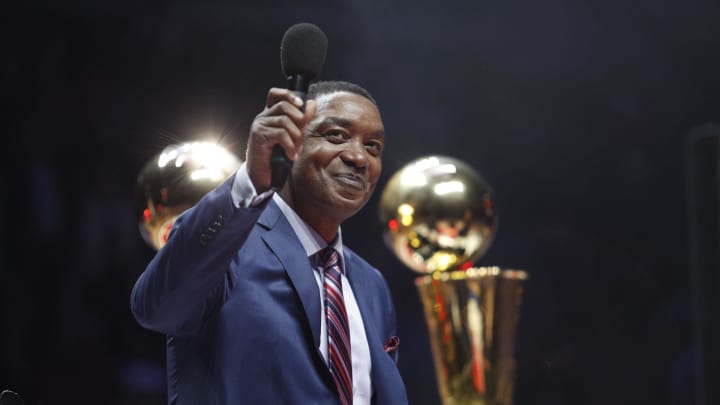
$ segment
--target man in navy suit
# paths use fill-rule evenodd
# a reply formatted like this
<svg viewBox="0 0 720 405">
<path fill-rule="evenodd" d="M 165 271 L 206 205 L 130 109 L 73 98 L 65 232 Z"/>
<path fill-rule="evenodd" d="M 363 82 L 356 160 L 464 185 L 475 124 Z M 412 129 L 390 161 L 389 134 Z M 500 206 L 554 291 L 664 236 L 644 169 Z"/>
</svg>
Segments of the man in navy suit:
<svg viewBox="0 0 720 405">
<path fill-rule="evenodd" d="M 343 244 L 340 224 L 360 210 L 372 196 L 381 172 L 381 157 L 385 139 L 383 123 L 375 101 L 365 89 L 347 82 L 321 82 L 311 85 L 303 110 L 303 101 L 287 89 L 271 88 L 264 109 L 254 120 L 250 130 L 246 161 L 235 174 L 177 219 L 167 243 L 153 259 L 132 290 L 131 303 L 133 314 L 142 326 L 166 334 L 169 404 L 407 404 L 404 385 L 396 366 L 398 342 L 394 308 L 388 287 L 380 273 Z M 319 251 L 337 252 L 342 303 L 347 318 L 339 323 L 347 326 L 349 361 L 346 372 L 352 386 L 344 394 L 330 359 L 338 353 L 337 343 L 328 344 L 328 334 L 335 336 L 336 322 L 327 315 L 324 265 L 317 260 Z M 274 145 L 280 145 L 294 164 L 284 188 L 277 194 L 270 189 L 271 171 L 269 163 Z"/>
</svg>

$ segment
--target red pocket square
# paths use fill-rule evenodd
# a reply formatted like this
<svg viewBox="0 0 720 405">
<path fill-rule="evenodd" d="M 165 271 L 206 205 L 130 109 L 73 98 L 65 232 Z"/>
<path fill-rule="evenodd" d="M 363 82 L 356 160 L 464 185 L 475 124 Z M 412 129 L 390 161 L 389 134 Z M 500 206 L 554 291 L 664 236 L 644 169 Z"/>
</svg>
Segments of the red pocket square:
<svg viewBox="0 0 720 405">
<path fill-rule="evenodd" d="M 385 342 L 384 347 L 385 352 L 390 352 L 395 350 L 399 347 L 400 340 L 398 336 L 394 336 L 390 338 Z"/>
</svg>

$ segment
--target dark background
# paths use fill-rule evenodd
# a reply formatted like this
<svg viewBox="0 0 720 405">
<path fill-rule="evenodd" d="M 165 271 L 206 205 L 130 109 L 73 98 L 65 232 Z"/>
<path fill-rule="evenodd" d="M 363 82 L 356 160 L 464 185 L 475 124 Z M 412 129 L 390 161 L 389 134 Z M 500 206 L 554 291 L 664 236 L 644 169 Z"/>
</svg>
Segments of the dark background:
<svg viewBox="0 0 720 405">
<path fill-rule="evenodd" d="M 0 388 L 20 391 L 28 404 L 161 404 L 165 398 L 164 337 L 139 328 L 129 312 L 129 290 L 154 253 L 139 236 L 133 206 L 136 176 L 147 161 L 168 144 L 197 139 L 217 139 L 242 157 L 249 124 L 262 107 L 268 87 L 285 85 L 279 64 L 279 44 L 287 27 L 306 20 L 323 28 L 329 39 L 329 55 L 321 78 L 352 80 L 368 88 L 379 102 L 388 135 L 383 181 L 407 162 L 430 153 L 453 156 L 472 164 L 494 186 L 501 222 L 494 244 L 478 264 L 522 268 L 530 273 L 519 330 L 516 404 L 693 404 L 694 367 L 683 148 L 690 129 L 720 118 L 720 2 L 691 0 L 410 1 L 268 1 L 262 2 L 63 2 L 2 6 L 0 24 L 2 102 L 0 281 L 1 295 Z M 344 241 L 384 272 L 396 299 L 402 348 L 400 366 L 412 404 L 438 404 L 427 333 L 411 271 L 404 268 L 382 243 L 376 196 L 364 211 L 344 226 Z"/>
</svg>

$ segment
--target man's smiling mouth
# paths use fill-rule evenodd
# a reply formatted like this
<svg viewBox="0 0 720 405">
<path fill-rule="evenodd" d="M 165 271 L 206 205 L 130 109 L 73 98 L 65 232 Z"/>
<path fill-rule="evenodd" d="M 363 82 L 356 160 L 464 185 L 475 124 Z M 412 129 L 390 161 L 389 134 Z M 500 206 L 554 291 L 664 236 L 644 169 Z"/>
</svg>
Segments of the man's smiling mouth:
<svg viewBox="0 0 720 405">
<path fill-rule="evenodd" d="M 349 173 L 344 173 L 340 174 L 337 174 L 333 176 L 338 182 L 357 190 L 362 191 L 366 190 L 367 183 L 363 177 Z"/>
</svg>

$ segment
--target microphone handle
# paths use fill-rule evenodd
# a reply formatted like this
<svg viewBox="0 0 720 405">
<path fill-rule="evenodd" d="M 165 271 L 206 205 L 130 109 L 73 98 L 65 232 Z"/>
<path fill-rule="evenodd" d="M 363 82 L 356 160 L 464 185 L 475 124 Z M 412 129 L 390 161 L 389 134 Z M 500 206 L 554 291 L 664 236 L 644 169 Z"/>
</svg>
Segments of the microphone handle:
<svg viewBox="0 0 720 405">
<path fill-rule="evenodd" d="M 292 168 L 293 162 L 288 158 L 280 145 L 276 144 L 273 148 L 270 162 L 271 168 L 271 187 L 275 192 L 279 192 L 283 187 Z M 288 83 L 288 89 L 292 90 L 299 97 L 303 100 L 303 106 L 299 107 L 303 112 L 310 81 L 301 75 L 292 75 L 287 77 Z"/>
<path fill-rule="evenodd" d="M 278 193 L 282 189 L 292 167 L 293 162 L 288 159 L 284 151 L 280 145 L 276 144 L 273 148 L 270 162 L 271 166 L 271 189 Z"/>
</svg>

